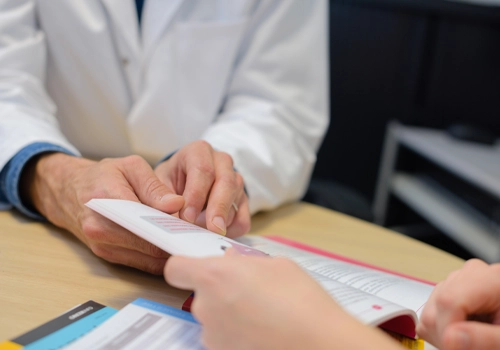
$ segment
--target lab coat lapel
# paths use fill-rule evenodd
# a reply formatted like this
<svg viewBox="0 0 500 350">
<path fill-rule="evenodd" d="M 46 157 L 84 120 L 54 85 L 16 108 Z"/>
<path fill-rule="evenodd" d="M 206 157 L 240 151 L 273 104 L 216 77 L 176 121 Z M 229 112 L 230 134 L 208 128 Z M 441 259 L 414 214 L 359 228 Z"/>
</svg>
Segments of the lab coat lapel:
<svg viewBox="0 0 500 350">
<path fill-rule="evenodd" d="M 115 35 L 119 35 L 123 37 L 124 40 L 135 57 L 136 59 L 140 59 L 141 55 L 141 48 L 139 36 L 138 18 L 133 0 L 101 0 L 107 11 L 109 16 L 113 22 L 115 30 Z"/>
<path fill-rule="evenodd" d="M 142 38 L 144 54 L 146 58 L 150 55 L 156 44 L 170 23 L 183 1 L 184 0 L 147 0 L 144 5 L 142 27 Z"/>
</svg>

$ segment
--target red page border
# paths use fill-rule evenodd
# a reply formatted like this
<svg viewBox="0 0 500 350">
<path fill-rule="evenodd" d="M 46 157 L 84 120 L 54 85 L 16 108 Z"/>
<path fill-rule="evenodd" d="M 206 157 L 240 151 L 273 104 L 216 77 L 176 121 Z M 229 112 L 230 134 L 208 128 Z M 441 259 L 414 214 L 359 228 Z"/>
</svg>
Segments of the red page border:
<svg viewBox="0 0 500 350">
<path fill-rule="evenodd" d="M 365 267 L 384 272 L 406 278 L 412 280 L 427 284 L 433 286 L 437 284 L 430 281 L 394 271 L 370 264 L 354 259 L 350 258 L 337 254 L 318 248 L 287 238 L 279 236 L 263 236 L 270 240 L 290 246 L 324 256 L 338 260 L 348 262 L 356 265 Z"/>
</svg>

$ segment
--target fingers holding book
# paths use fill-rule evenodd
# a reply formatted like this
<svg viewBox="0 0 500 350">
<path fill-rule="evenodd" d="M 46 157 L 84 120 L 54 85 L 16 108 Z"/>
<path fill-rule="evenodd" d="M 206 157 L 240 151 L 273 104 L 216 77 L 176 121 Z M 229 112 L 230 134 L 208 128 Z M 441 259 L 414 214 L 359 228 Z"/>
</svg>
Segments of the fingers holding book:
<svg viewBox="0 0 500 350">
<path fill-rule="evenodd" d="M 462 268 L 450 274 L 446 280 L 438 284 L 428 301 L 422 314 L 421 321 L 417 328 L 417 333 L 431 343 L 442 349 L 495 349 L 500 347 L 500 264 L 494 264 L 490 265 L 477 259 L 473 259 L 466 262 Z"/>
</svg>

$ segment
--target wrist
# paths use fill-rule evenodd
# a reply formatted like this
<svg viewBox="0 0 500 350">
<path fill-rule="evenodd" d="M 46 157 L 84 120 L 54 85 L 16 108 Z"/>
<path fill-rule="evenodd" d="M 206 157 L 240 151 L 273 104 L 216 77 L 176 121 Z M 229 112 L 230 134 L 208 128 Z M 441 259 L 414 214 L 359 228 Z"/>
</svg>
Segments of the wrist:
<svg viewBox="0 0 500 350">
<path fill-rule="evenodd" d="M 18 186 L 21 203 L 29 209 L 33 211 L 37 211 L 32 199 L 33 186 L 35 175 L 36 164 L 41 157 L 50 153 L 42 153 L 31 158 L 25 165 L 20 176 Z"/>
<path fill-rule="evenodd" d="M 55 153 L 46 153 L 37 157 L 31 165 L 31 175 L 27 176 L 26 183 L 29 194 L 29 198 L 34 208 L 38 211 L 50 221 L 57 225 L 68 229 L 62 220 L 65 211 L 71 208 L 60 207 L 60 203 L 66 203 L 63 199 L 66 192 L 73 187 L 67 184 L 74 178 L 76 173 L 80 168 L 94 162 L 89 160 L 57 152 Z"/>
</svg>

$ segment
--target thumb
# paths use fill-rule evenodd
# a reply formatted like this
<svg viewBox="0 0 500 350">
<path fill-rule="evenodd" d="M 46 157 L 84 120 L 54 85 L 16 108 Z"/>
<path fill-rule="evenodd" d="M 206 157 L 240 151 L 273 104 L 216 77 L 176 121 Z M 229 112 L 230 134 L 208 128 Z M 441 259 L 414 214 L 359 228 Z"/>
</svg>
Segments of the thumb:
<svg viewBox="0 0 500 350">
<path fill-rule="evenodd" d="M 169 213 L 175 213 L 182 209 L 184 205 L 184 198 L 181 196 L 176 194 L 174 190 L 170 188 L 162 182 L 161 182 L 147 162 L 141 158 L 137 157 L 132 165 L 123 169 L 122 172 L 128 182 L 141 202 L 159 210 Z"/>
<path fill-rule="evenodd" d="M 198 288 L 204 279 L 209 280 L 206 276 L 206 272 L 205 270 L 207 266 L 213 258 L 192 258 L 181 256 L 173 256 L 168 259 L 164 269 L 164 277 L 167 283 L 173 286 L 181 289 L 194 290 Z"/>
<path fill-rule="evenodd" d="M 463 322 L 455 323 L 446 328 L 443 337 L 443 350 L 483 350 L 500 349 L 500 326 L 484 323 L 472 321 L 467 321 Z"/>
</svg>

